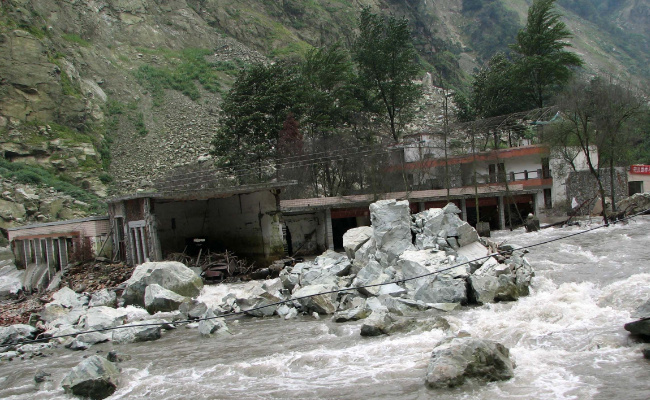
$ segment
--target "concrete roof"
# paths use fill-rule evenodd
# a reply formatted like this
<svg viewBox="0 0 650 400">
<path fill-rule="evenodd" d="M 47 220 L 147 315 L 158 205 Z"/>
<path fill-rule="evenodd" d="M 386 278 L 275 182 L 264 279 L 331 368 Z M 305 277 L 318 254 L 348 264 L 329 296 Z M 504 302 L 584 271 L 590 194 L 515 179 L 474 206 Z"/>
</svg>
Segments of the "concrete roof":
<svg viewBox="0 0 650 400">
<path fill-rule="evenodd" d="M 172 201 L 195 200 L 203 200 L 217 198 L 224 198 L 239 194 L 250 193 L 267 190 L 278 189 L 297 184 L 297 181 L 285 181 L 278 182 L 244 185 L 227 188 L 213 188 L 202 190 L 187 190 L 183 191 L 177 190 L 171 191 L 149 192 L 139 192 L 121 196 L 117 196 L 105 200 L 109 204 L 121 201 L 145 198 L 149 198 Z"/>
<path fill-rule="evenodd" d="M 62 225 L 71 224 L 76 224 L 86 222 L 104 220 L 109 220 L 109 216 L 95 216 L 79 219 L 67 220 L 36 224 L 24 225 L 16 227 L 8 228 L 7 231 L 13 231 L 27 229 L 38 228 L 42 227 Z"/>
<path fill-rule="evenodd" d="M 329 208 L 331 209 L 364 206 L 379 200 L 389 199 L 418 201 L 438 201 L 447 199 L 447 193 L 446 189 L 440 189 L 436 190 L 430 190 L 406 192 L 397 192 L 382 194 L 352 195 L 348 196 L 328 197 L 288 200 L 282 200 L 280 204 L 282 212 L 291 213 L 295 213 Z M 499 184 L 497 185 L 478 186 L 478 197 L 485 197 L 527 194 L 537 193 L 539 190 L 526 190 L 522 184 L 509 184 L 507 190 L 505 185 Z M 474 187 L 451 188 L 449 198 L 454 199 L 471 198 L 475 196 Z"/>
</svg>

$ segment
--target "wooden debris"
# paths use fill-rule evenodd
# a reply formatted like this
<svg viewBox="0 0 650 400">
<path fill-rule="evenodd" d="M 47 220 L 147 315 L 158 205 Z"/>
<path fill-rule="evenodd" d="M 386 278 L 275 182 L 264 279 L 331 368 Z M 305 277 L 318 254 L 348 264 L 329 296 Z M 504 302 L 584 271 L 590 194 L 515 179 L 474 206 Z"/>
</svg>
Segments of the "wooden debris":
<svg viewBox="0 0 650 400">
<path fill-rule="evenodd" d="M 202 277 L 207 281 L 216 281 L 221 282 L 226 281 L 230 281 L 234 278 L 247 276 L 256 269 L 254 263 L 249 264 L 245 259 L 239 259 L 234 253 L 227 251 L 222 253 L 218 252 L 212 252 L 208 249 L 204 253 L 202 248 L 197 257 L 190 256 L 185 253 L 171 253 L 165 258 L 169 261 L 177 261 L 189 266 L 200 268 Z"/>
</svg>

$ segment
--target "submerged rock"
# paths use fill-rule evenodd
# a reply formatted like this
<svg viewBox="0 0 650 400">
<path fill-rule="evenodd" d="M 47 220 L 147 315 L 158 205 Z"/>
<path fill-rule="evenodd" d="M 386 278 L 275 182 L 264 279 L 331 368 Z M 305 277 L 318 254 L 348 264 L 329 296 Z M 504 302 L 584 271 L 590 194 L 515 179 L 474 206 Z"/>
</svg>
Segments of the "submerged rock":
<svg viewBox="0 0 650 400">
<path fill-rule="evenodd" d="M 508 380 L 514 376 L 514 363 L 510 358 L 508 349 L 499 343 L 490 340 L 476 339 L 468 337 L 462 338 L 452 338 L 444 341 L 434 349 L 428 365 L 425 383 L 430 388 L 443 388 L 461 386 L 468 378 L 486 381 Z"/>
<path fill-rule="evenodd" d="M 631 322 L 624 325 L 624 329 L 634 335 L 639 335 L 643 336 L 650 337 L 650 319 L 642 319 L 637 321 Z"/>
<path fill-rule="evenodd" d="M 92 399 L 103 399 L 114 393 L 117 387 L 119 378 L 119 371 L 115 365 L 106 359 L 97 355 L 93 355 L 83 360 L 66 375 L 61 383 L 61 385 L 66 393 L 71 393 L 78 396 L 86 397 Z"/>
</svg>

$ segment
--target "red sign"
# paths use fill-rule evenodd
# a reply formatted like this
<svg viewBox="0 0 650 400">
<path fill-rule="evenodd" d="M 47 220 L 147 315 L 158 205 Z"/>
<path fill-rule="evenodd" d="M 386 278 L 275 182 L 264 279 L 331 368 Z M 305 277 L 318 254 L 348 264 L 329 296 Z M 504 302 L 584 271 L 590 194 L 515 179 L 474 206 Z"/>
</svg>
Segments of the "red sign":
<svg viewBox="0 0 650 400">
<path fill-rule="evenodd" d="M 650 165 L 631 165 L 630 168 L 630 173 L 637 174 L 643 174 L 650 175 Z"/>
</svg>

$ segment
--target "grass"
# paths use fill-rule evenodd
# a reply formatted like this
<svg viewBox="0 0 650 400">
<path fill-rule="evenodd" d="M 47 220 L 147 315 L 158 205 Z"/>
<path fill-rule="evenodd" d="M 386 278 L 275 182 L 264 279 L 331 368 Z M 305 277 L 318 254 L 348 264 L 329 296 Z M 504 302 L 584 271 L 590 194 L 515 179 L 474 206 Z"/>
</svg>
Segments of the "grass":
<svg viewBox="0 0 650 400">
<path fill-rule="evenodd" d="M 190 48 L 179 52 L 172 52 L 168 50 L 147 50 L 151 54 L 160 54 L 172 62 L 173 67 L 161 68 L 148 65 L 142 65 L 135 74 L 138 81 L 151 93 L 154 105 L 159 106 L 163 103 L 165 89 L 177 90 L 195 101 L 201 97 L 196 81 L 206 90 L 213 93 L 221 93 L 221 72 L 234 75 L 241 67 L 240 63 L 226 62 L 219 62 L 211 63 L 206 60 L 206 56 L 211 55 L 212 51 L 205 49 L 196 49 Z"/>
<path fill-rule="evenodd" d="M 97 196 L 55 175 L 42 167 L 29 165 L 21 163 L 12 163 L 0 157 L 0 176 L 6 179 L 11 179 L 24 184 L 27 184 L 51 187 L 76 199 L 84 202 L 90 204 L 93 210 L 100 210 L 102 206 L 101 202 Z"/>
<path fill-rule="evenodd" d="M 91 43 L 84 39 L 79 36 L 81 35 L 75 34 L 63 34 L 62 37 L 65 40 L 71 43 L 78 44 L 79 46 L 86 47 L 90 47 Z"/>
</svg>

